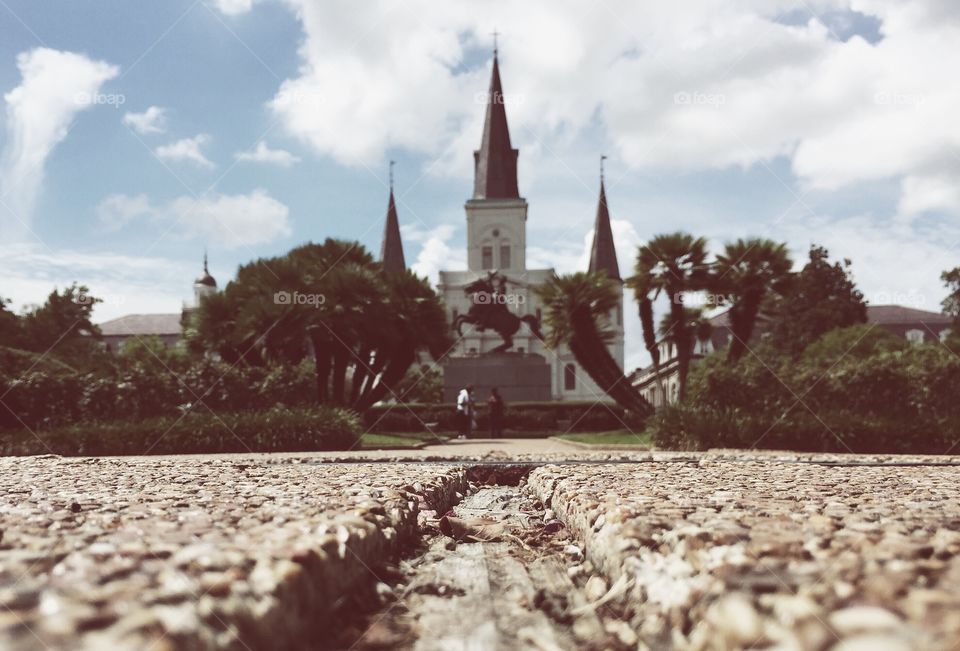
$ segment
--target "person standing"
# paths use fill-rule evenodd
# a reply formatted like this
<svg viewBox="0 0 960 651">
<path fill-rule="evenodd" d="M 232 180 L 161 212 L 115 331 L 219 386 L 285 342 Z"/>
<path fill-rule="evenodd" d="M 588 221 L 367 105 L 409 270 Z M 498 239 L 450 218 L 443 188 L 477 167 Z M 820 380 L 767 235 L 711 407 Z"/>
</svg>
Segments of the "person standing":
<svg viewBox="0 0 960 651">
<path fill-rule="evenodd" d="M 490 433 L 491 438 L 502 438 L 503 434 L 503 417 L 505 404 L 496 387 L 493 387 L 487 401 Z"/>
<path fill-rule="evenodd" d="M 472 429 L 472 424 L 474 416 L 473 411 L 473 385 L 468 385 L 458 393 L 456 408 L 457 409 L 458 439 L 465 439 L 470 436 Z"/>
</svg>

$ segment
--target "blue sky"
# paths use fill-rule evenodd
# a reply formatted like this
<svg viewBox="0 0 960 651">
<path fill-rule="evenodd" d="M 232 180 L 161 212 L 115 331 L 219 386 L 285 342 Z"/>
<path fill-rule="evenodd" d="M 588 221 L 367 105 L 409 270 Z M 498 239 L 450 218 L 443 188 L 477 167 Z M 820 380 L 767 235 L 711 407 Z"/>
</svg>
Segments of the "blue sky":
<svg viewBox="0 0 960 651">
<path fill-rule="evenodd" d="M 97 321 L 132 312 L 174 311 L 188 298 L 205 246 L 221 286 L 241 263 L 328 236 L 355 239 L 378 251 L 386 200 L 386 161 L 394 159 L 407 260 L 423 275 L 465 265 L 463 201 L 471 194 L 471 151 L 478 144 L 493 28 L 500 30 L 502 72 L 514 145 L 520 148 L 520 187 L 529 202 L 529 263 L 570 271 L 584 266 L 596 203 L 598 157 L 607 154 L 608 193 L 623 271 L 630 269 L 637 244 L 658 233 L 682 229 L 707 236 L 716 251 L 724 241 L 754 235 L 787 241 L 799 261 L 812 242 L 853 260 L 857 279 L 873 303 L 898 302 L 936 311 L 944 293 L 937 276 L 958 257 L 960 94 L 950 72 L 960 60 L 958 9 L 943 0 L 903 3 L 880 0 L 696 2 L 684 8 L 616 1 L 589 8 L 574 2 L 410 3 L 285 0 L 168 0 L 164 2 L 2 0 L 0 4 L 0 88 L 5 102 L 0 133 L 0 294 L 21 305 L 42 301 L 49 290 L 77 279 L 108 300 L 96 313 Z M 642 362 L 637 323 L 628 323 L 628 364 Z"/>
</svg>

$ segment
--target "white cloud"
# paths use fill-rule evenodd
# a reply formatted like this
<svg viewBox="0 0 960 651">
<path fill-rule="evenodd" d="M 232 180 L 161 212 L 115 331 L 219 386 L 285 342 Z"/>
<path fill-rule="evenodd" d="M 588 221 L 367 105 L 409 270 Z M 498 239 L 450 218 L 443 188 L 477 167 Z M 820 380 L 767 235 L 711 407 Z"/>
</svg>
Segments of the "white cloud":
<svg viewBox="0 0 960 651">
<path fill-rule="evenodd" d="M 198 270 L 164 258 L 85 252 L 66 249 L 52 250 L 33 244 L 0 244 L 0 277 L 4 278 L 3 296 L 12 300 L 12 307 L 16 312 L 26 306 L 42 303 L 55 287 L 62 288 L 76 282 L 88 286 L 92 295 L 104 301 L 94 307 L 94 321 L 99 322 L 131 313 L 180 312 L 183 299 L 190 299 L 191 283 Z"/>
<path fill-rule="evenodd" d="M 123 123 L 129 126 L 141 134 L 154 134 L 166 132 L 166 117 L 167 109 L 156 106 L 151 106 L 141 113 L 127 112 L 123 118 Z"/>
<path fill-rule="evenodd" d="M 213 0 L 213 3 L 219 11 L 229 16 L 234 16 L 244 14 L 250 11 L 253 5 L 253 0 Z"/>
<path fill-rule="evenodd" d="M 211 140 L 208 134 L 199 134 L 191 138 L 182 139 L 167 145 L 157 147 L 155 153 L 159 158 L 176 162 L 187 161 L 210 170 L 216 166 L 203 153 L 201 148 Z"/>
<path fill-rule="evenodd" d="M 78 112 L 96 103 L 102 84 L 116 76 L 119 70 L 116 66 L 75 53 L 42 47 L 17 55 L 17 63 L 21 76 L 21 84 L 5 94 L 7 139 L 0 160 L 0 194 L 15 216 L 10 215 L 6 209 L 0 211 L 0 225 L 4 236 L 9 241 L 21 235 L 31 220 L 35 202 L 43 181 L 45 164 L 52 151 L 67 135 L 71 123 Z"/>
<path fill-rule="evenodd" d="M 301 159 L 290 152 L 282 149 L 271 149 L 265 141 L 259 141 L 256 147 L 253 151 L 243 152 L 236 153 L 236 159 L 240 161 L 274 164 L 283 167 L 289 167 L 301 161 Z"/>
<path fill-rule="evenodd" d="M 146 194 L 132 196 L 117 194 L 109 196 L 98 205 L 97 212 L 102 224 L 109 230 L 117 230 L 123 227 L 136 218 L 154 211 Z"/>
<path fill-rule="evenodd" d="M 876 304 L 902 304 L 921 309 L 938 312 L 946 291 L 939 278 L 940 271 L 955 267 L 960 253 L 960 228 L 954 224 L 942 224 L 930 230 L 914 220 L 891 218 L 879 220 L 867 214 L 842 218 L 830 217 L 810 217 L 785 225 L 781 236 L 794 245 L 794 258 L 800 265 L 806 261 L 808 245 L 814 243 L 826 246 L 833 259 L 850 258 L 855 282 L 869 301 Z"/>
<path fill-rule="evenodd" d="M 553 157 L 570 137 L 600 123 L 612 151 L 629 166 L 660 171 L 686 171 L 766 164 L 779 157 L 788 158 L 797 177 L 810 187 L 829 189 L 871 180 L 912 178 L 923 184 L 945 164 L 955 164 L 960 146 L 960 96 L 951 72 L 960 64 L 960 41 L 951 2 L 928 0 L 908 3 L 874 0 L 773 1 L 662 3 L 656 6 L 624 0 L 613 0 L 588 8 L 574 2 L 447 4 L 441 9 L 423 0 L 396 6 L 380 4 L 377 21 L 342 4 L 286 0 L 304 25 L 301 74 L 283 82 L 270 106 L 290 132 L 320 152 L 347 164 L 381 161 L 388 148 L 399 147 L 442 159 L 432 173 L 470 175 L 471 151 L 479 141 L 482 105 L 475 100 L 487 88 L 488 68 L 476 65 L 477 48 L 487 50 L 494 19 L 505 34 L 500 46 L 504 84 L 514 143 L 524 151 L 523 163 L 535 169 L 541 159 Z M 855 34 L 858 21 L 880 21 L 881 38 L 872 42 Z M 945 209 L 960 212 L 950 201 Z"/>
<path fill-rule="evenodd" d="M 403 241 L 407 249 L 404 254 L 409 256 L 413 248 L 410 244 L 419 244 L 419 249 L 415 261 L 409 265 L 412 271 L 421 276 L 427 277 L 433 285 L 437 284 L 439 270 L 453 270 L 466 268 L 466 256 L 459 246 L 456 250 L 449 245 L 456 229 L 451 224 L 444 224 L 432 229 L 424 229 L 418 226 L 408 224 L 401 228 Z"/>
<path fill-rule="evenodd" d="M 291 234 L 288 207 L 260 188 L 246 195 L 216 195 L 200 197 L 181 196 L 166 204 L 156 205 L 150 202 L 146 196 L 110 195 L 97 206 L 100 220 L 107 229 L 117 229 L 136 220 L 145 218 L 164 225 L 181 238 L 215 241 L 226 249 L 265 243 Z"/>
</svg>

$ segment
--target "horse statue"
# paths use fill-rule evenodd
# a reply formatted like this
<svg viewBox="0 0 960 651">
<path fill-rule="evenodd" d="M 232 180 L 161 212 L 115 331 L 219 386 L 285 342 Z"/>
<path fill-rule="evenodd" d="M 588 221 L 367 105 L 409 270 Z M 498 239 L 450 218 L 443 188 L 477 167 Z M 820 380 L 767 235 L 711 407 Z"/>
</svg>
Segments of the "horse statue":
<svg viewBox="0 0 960 651">
<path fill-rule="evenodd" d="M 508 305 L 509 301 L 506 289 L 508 278 L 492 270 L 485 278 L 481 278 L 465 286 L 464 291 L 473 301 L 468 312 L 457 316 L 451 327 L 462 337 L 462 324 L 472 324 L 480 333 L 489 329 L 498 333 L 504 342 L 489 352 L 491 354 L 508 351 L 513 345 L 513 335 L 519 330 L 521 323 L 526 323 L 537 338 L 542 339 L 539 321 L 534 315 L 518 316 L 509 311 Z"/>
</svg>

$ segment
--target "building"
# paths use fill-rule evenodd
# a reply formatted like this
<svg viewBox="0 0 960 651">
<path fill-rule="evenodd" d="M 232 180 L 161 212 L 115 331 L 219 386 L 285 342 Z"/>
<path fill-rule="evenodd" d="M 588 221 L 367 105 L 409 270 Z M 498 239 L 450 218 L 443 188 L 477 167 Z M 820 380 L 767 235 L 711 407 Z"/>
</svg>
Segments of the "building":
<svg viewBox="0 0 960 651">
<path fill-rule="evenodd" d="M 495 272 L 506 279 L 501 293 L 511 312 L 521 318 L 531 316 L 540 321 L 542 312 L 535 289 L 554 275 L 553 268 L 528 268 L 526 257 L 526 234 L 529 204 L 520 194 L 517 171 L 519 151 L 512 147 L 497 54 L 495 49 L 480 148 L 474 152 L 474 189 L 465 206 L 467 233 L 467 270 L 440 270 L 438 289 L 444 300 L 451 323 L 469 312 L 475 299 L 465 292 L 467 286 Z M 605 396 L 580 367 L 568 349 L 547 350 L 527 322 L 514 335 L 509 352 L 515 365 L 523 363 L 518 356 L 541 357 L 549 367 L 549 393 L 553 400 L 597 399 Z M 623 290 L 611 227 L 606 195 L 601 174 L 594 238 L 589 265 L 591 271 L 603 270 L 620 291 L 620 302 L 610 319 L 614 335 L 609 346 L 613 356 L 622 369 L 624 362 Z M 503 340 L 497 332 L 467 326 L 449 354 L 450 359 L 479 358 L 502 346 Z M 391 187 L 381 258 L 386 268 L 403 268 L 403 255 L 395 206 Z"/>
<path fill-rule="evenodd" d="M 192 304 L 183 306 L 181 313 L 138 314 L 127 315 L 101 323 L 99 327 L 102 334 L 102 340 L 108 351 L 119 352 L 127 341 L 132 338 L 158 337 L 166 346 L 175 346 L 181 341 L 183 322 L 196 308 L 204 297 L 217 292 L 217 282 L 209 272 L 206 252 L 203 261 L 203 274 L 193 282 L 194 298 Z"/>
<path fill-rule="evenodd" d="M 939 313 L 896 305 L 867 305 L 867 323 L 872 324 L 913 343 L 944 341 L 949 335 L 953 321 L 952 317 Z M 679 391 L 679 378 L 675 346 L 667 342 L 661 342 L 659 374 L 652 366 L 634 371 L 631 382 L 654 407 L 675 402 Z M 709 339 L 695 342 L 691 363 L 695 363 L 706 355 L 729 345 L 732 338 L 728 311 L 710 318 L 712 329 Z M 762 337 L 763 327 L 759 322 L 754 337 Z"/>
</svg>

